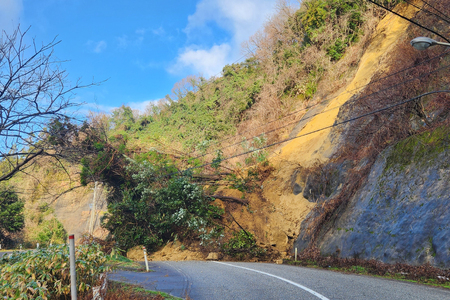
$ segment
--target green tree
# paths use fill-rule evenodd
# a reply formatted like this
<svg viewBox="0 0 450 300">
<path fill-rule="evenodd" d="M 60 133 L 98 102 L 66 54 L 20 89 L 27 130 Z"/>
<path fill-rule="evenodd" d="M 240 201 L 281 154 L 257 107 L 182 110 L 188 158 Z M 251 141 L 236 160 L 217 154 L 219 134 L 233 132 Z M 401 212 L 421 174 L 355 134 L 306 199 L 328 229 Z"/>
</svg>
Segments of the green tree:
<svg viewBox="0 0 450 300">
<path fill-rule="evenodd" d="M 43 221 L 39 226 L 39 231 L 36 238 L 39 243 L 48 245 L 49 243 L 56 244 L 61 244 L 65 242 L 67 238 L 67 234 L 61 222 L 55 218 L 51 218 L 53 219 Z"/>
<path fill-rule="evenodd" d="M 221 217 L 222 211 L 211 204 L 212 199 L 205 195 L 202 188 L 190 182 L 188 177 L 176 177 L 166 180 L 161 175 L 166 173 L 169 178 L 175 167 L 162 157 L 158 157 L 157 161 L 153 162 L 146 160 L 141 162 L 131 161 L 127 169 L 130 178 L 122 187 L 122 196 L 120 200 L 109 201 L 108 212 L 102 220 L 103 225 L 117 241 L 120 248 L 127 249 L 137 245 L 144 245 L 151 250 L 174 238 L 175 236 L 182 237 L 199 238 L 202 243 L 206 244 L 221 235 L 222 228 L 213 220 Z M 148 156 L 149 160 L 158 156 Z"/>
<path fill-rule="evenodd" d="M 133 110 L 128 106 L 122 105 L 122 106 L 112 111 L 111 121 L 114 128 L 117 128 L 122 127 L 126 130 L 130 128 L 135 122 L 135 118 L 133 112 Z"/>
<path fill-rule="evenodd" d="M 15 191 L 12 188 L 9 187 L 5 188 L 0 188 L 0 242 L 8 238 L 8 234 L 20 231 L 24 226 L 24 216 L 23 214 L 24 202 L 19 199 Z"/>
</svg>

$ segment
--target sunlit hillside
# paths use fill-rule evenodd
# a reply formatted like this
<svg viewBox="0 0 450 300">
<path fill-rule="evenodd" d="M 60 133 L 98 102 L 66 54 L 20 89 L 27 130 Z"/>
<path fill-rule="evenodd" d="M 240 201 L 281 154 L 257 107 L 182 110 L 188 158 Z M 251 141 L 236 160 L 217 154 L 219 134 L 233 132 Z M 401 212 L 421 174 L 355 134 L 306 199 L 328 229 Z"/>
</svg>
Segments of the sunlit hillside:
<svg viewBox="0 0 450 300">
<path fill-rule="evenodd" d="M 164 99 L 140 112 L 123 105 L 109 116 L 93 115 L 80 131 L 85 143 L 94 153 L 83 158 L 78 165 L 70 163 L 65 171 L 42 160 L 31 172 L 32 177 L 20 176 L 9 182 L 23 191 L 23 198 L 27 200 L 27 229 L 23 241 L 36 244 L 38 234 L 30 228 L 56 218 L 70 231 L 85 232 L 94 182 L 102 182 L 102 206 L 95 209 L 97 229 L 102 215 L 104 228 L 124 251 L 143 244 L 154 252 L 169 243 L 163 255 L 154 254 L 157 259 L 201 258 L 210 252 L 220 252 L 233 259 L 267 260 L 291 256 L 294 248 L 303 251 L 317 250 L 323 254 L 350 257 L 356 253 L 362 258 L 396 262 L 402 259 L 411 264 L 429 263 L 439 266 L 450 266 L 450 245 L 445 236 L 450 230 L 443 220 L 450 216 L 444 190 L 448 190 L 449 168 L 445 161 L 449 152 L 450 90 L 448 78 L 450 58 L 447 47 L 435 46 L 423 51 L 415 50 L 408 42 L 416 36 L 450 37 L 449 22 L 450 9 L 445 0 L 419 1 L 380 1 L 378 6 L 366 1 L 312 0 L 302 3 L 300 8 L 279 1 L 277 12 L 242 48 L 247 57 L 243 62 L 225 66 L 221 74 L 208 79 L 198 76 L 190 76 L 177 83 Z M 71 210 L 75 216 L 68 220 L 67 213 L 68 194 L 72 199 Z M 428 226 L 412 222 L 422 217 Z M 180 255 L 185 250 L 191 251 L 192 255 Z M 58 196 L 71 188 L 70 193 Z"/>
</svg>

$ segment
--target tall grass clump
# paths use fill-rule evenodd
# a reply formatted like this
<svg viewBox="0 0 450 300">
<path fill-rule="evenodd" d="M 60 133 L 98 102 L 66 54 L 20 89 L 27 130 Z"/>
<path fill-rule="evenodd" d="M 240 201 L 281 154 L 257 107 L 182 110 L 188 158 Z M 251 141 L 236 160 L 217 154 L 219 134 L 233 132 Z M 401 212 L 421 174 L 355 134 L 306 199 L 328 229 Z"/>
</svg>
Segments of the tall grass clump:
<svg viewBox="0 0 450 300">
<path fill-rule="evenodd" d="M 55 245 L 45 248 L 22 252 L 15 252 L 11 255 L 5 256 L 0 260 L 0 296 L 6 299 L 68 299 L 70 294 L 70 275 L 69 252 L 68 245 Z M 101 274 L 109 270 L 105 265 L 106 257 L 98 244 L 76 246 L 76 259 L 77 289 L 80 294 L 90 291 L 93 286 L 96 286 Z"/>
</svg>

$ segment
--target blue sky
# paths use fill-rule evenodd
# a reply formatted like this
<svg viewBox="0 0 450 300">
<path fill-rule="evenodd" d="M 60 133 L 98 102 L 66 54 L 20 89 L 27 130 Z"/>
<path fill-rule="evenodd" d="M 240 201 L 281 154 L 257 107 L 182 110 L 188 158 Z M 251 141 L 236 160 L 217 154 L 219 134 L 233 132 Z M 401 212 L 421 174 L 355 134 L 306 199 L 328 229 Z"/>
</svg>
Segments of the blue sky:
<svg viewBox="0 0 450 300">
<path fill-rule="evenodd" d="M 181 0 L 151 1 L 137 0 L 133 1 L 113 0 L 105 1 L 91 0 L 0 0 L 0 29 L 10 31 L 20 22 L 22 30 L 30 26 L 29 39 L 33 37 L 39 42 L 50 42 L 55 36 L 62 41 L 55 49 L 55 55 L 62 60 L 69 60 L 62 66 L 68 71 L 70 80 L 74 82 L 81 77 L 83 82 L 109 80 L 99 86 L 81 90 L 77 94 L 77 101 L 85 102 L 84 111 L 88 109 L 107 112 L 124 104 L 142 110 L 151 101 L 155 101 L 170 93 L 174 84 L 188 75 L 202 75 L 207 78 L 219 74 L 224 65 L 234 62 L 243 56 L 240 44 L 254 34 L 275 11 L 276 0 Z"/>
</svg>

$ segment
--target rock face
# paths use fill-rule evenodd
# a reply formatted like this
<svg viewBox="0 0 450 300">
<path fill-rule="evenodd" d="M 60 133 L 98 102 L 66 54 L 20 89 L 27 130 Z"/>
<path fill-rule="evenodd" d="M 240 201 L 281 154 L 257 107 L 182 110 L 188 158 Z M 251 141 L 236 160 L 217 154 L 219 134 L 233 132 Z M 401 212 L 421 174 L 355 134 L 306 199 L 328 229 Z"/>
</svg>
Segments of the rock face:
<svg viewBox="0 0 450 300">
<path fill-rule="evenodd" d="M 440 267 L 450 267 L 450 261 L 450 174 L 450 140 L 447 129 L 423 136 L 414 136 L 391 147 L 382 152 L 373 166 L 366 182 L 350 200 L 347 206 L 332 226 L 319 240 L 318 245 L 324 255 L 338 255 L 342 257 L 355 257 L 380 260 L 387 263 L 402 262 L 412 264 L 428 263 Z M 297 240 L 295 244 L 301 249 L 305 247 L 305 241 Z"/>
</svg>

